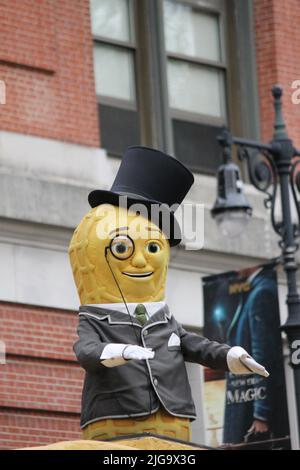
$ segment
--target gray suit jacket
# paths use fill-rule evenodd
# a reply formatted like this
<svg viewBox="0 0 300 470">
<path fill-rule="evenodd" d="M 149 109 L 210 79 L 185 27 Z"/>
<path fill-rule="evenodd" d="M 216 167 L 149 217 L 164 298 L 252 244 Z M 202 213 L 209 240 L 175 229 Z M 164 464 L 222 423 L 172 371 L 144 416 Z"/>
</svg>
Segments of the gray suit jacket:
<svg viewBox="0 0 300 470">
<path fill-rule="evenodd" d="M 142 326 L 133 318 L 126 314 L 93 306 L 80 306 L 78 333 L 79 339 L 74 345 L 74 350 L 80 364 L 86 372 L 82 397 L 82 409 L 81 424 L 82 428 L 92 422 L 106 418 L 123 418 L 145 416 L 155 412 L 162 405 L 171 415 L 193 419 L 196 415 L 184 361 L 197 363 L 216 369 L 228 370 L 226 359 L 227 353 L 230 347 L 209 340 L 196 334 L 185 331 L 170 313 L 167 306 L 157 312 Z M 132 360 L 123 365 L 109 368 L 101 363 L 100 357 L 105 346 L 110 343 L 116 343 L 137 344 L 144 347 L 152 348 L 155 352 L 155 357 L 150 360 L 136 361 Z M 170 341 L 172 335 L 174 341 Z"/>
</svg>

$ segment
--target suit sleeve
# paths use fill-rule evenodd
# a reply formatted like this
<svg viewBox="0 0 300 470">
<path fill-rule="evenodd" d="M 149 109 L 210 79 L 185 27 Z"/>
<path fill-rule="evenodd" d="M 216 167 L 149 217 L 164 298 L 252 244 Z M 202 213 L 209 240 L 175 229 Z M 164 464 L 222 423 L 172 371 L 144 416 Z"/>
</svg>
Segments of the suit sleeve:
<svg viewBox="0 0 300 470">
<path fill-rule="evenodd" d="M 181 348 L 185 361 L 200 364 L 207 367 L 228 371 L 227 359 L 227 354 L 230 348 L 230 346 L 213 341 L 208 340 L 208 339 L 197 334 L 188 332 L 180 325 L 178 325 L 181 342 Z"/>
<path fill-rule="evenodd" d="M 100 358 L 104 349 L 109 343 L 102 342 L 100 337 L 98 333 L 95 329 L 90 321 L 86 317 L 80 316 L 79 319 L 79 324 L 77 329 L 77 333 L 79 338 L 74 344 L 73 348 L 78 361 L 83 368 L 87 371 L 94 372 L 101 370 L 104 366 L 101 362 Z"/>
</svg>

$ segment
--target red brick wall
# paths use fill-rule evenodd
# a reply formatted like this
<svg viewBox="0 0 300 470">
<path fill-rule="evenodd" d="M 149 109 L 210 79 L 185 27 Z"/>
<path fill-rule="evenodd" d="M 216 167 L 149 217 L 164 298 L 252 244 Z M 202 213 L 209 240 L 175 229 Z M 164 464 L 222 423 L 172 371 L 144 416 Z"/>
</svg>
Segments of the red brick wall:
<svg viewBox="0 0 300 470">
<path fill-rule="evenodd" d="M 92 63 L 92 40 L 90 31 L 89 0 L 42 0 L 34 2 L 27 0 L 0 0 L 0 79 L 5 80 L 7 88 L 7 104 L 0 107 L 0 129 L 12 131 L 95 146 L 99 146 L 98 122 Z M 80 401 L 83 373 L 76 363 L 72 348 L 76 335 L 77 314 L 66 311 L 0 303 L 0 339 L 7 343 L 7 365 L 0 365 L 0 448 L 12 448 L 80 438 L 79 423 Z M 256 50 L 262 138 L 269 141 L 272 131 L 273 113 L 270 89 L 273 84 L 280 83 L 285 87 L 284 112 L 290 134 L 300 148 L 300 106 L 291 103 L 291 82 L 300 78 L 300 0 L 254 0 L 255 14 Z"/>
<path fill-rule="evenodd" d="M 23 410 L 2 409 L 0 416 L 0 449 L 11 449 L 42 445 L 54 442 L 73 440 L 80 438 L 78 431 L 78 417 L 71 415 L 52 413 L 47 413 Z"/>
<path fill-rule="evenodd" d="M 289 135 L 294 139 L 297 147 L 300 147 L 300 105 L 293 104 L 291 100 L 291 95 L 294 90 L 291 89 L 291 83 L 295 80 L 300 80 L 300 4 L 299 0 L 254 0 L 256 44 L 257 68 L 259 93 L 260 111 L 260 121 L 262 138 L 267 141 L 272 137 L 273 111 L 270 90 L 273 85 L 278 83 L 284 87 L 284 115 L 288 128 Z"/>
<path fill-rule="evenodd" d="M 83 375 L 82 369 L 77 365 L 72 346 L 76 338 L 76 329 L 78 318 L 76 313 L 62 310 L 56 310 L 5 303 L 0 303 L 0 322 L 1 328 L 0 339 L 5 342 L 7 354 L 7 364 L 0 367 L 0 449 L 30 446 L 59 441 L 77 439 L 81 437 L 79 425 L 80 413 L 80 404 Z"/>
<path fill-rule="evenodd" d="M 1 27 L 0 32 L 0 79 L 5 80 L 7 89 L 7 104 L 0 107 L 0 128 L 8 130 L 90 145 L 99 146 L 98 120 L 94 87 L 92 56 L 92 41 L 90 29 L 89 0 L 42 0 L 35 2 L 28 0 L 0 0 Z M 296 139 L 300 122 L 300 106 L 291 103 L 291 82 L 300 78 L 300 31 L 298 27 L 300 20 L 300 2 L 296 0 L 254 0 L 257 61 L 262 137 L 266 140 L 271 139 L 273 115 L 269 90 L 274 83 L 281 83 L 285 89 L 284 105 L 286 118 L 291 136 Z"/>
<path fill-rule="evenodd" d="M 25 0 L 0 0 L 0 15 L 1 19 L 0 38 L 0 79 L 6 82 L 6 105 L 0 105 L 0 129 L 94 146 L 99 146 L 98 119 L 93 72 L 92 41 L 90 23 L 89 0 L 41 0 L 37 1 Z"/>
</svg>

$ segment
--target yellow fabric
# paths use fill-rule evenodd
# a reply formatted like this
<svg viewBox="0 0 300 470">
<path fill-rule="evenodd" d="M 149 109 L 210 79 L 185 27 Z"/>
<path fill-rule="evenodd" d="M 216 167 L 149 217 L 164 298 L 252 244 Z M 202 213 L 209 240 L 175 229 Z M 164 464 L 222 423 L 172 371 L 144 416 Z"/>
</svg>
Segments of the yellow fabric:
<svg viewBox="0 0 300 470">
<path fill-rule="evenodd" d="M 122 439 L 118 441 L 111 442 L 103 441 L 87 440 L 65 441 L 55 443 L 43 446 L 31 447 L 19 449 L 17 450 L 125 450 L 130 451 L 138 449 L 141 450 L 167 450 L 171 451 L 178 450 L 208 450 L 197 446 L 167 440 L 168 438 L 144 437 L 140 438 L 136 438 Z"/>
<path fill-rule="evenodd" d="M 146 418 L 132 419 L 133 418 L 115 419 L 108 419 L 100 420 L 90 424 L 82 430 L 84 439 L 92 440 L 99 439 L 105 439 L 147 432 L 158 434 L 186 441 L 190 441 L 190 420 L 187 418 L 179 418 L 171 415 L 161 408 L 159 411 L 154 414 Z"/>
</svg>

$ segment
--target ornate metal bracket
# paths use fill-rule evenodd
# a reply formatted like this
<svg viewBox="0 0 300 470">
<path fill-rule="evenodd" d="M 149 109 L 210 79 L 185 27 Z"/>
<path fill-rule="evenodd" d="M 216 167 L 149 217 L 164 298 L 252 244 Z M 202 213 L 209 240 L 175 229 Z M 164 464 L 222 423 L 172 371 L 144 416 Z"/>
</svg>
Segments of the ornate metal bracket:
<svg viewBox="0 0 300 470">
<path fill-rule="evenodd" d="M 297 155 L 292 159 L 290 177 L 290 184 L 298 216 L 299 222 L 300 225 L 300 199 L 299 201 L 300 193 L 300 156 Z M 298 226 L 298 231 L 297 235 L 299 235 L 299 228 Z"/>
<path fill-rule="evenodd" d="M 276 221 L 275 216 L 275 205 L 278 188 L 278 174 L 276 166 L 272 157 L 266 149 L 255 148 L 250 150 L 247 146 L 241 144 L 238 148 L 238 157 L 240 161 L 246 161 L 250 182 L 255 188 L 266 195 L 264 202 L 265 207 L 271 211 L 271 219 L 272 225 L 275 231 L 279 236 L 283 236 L 283 225 L 282 221 Z"/>
</svg>

